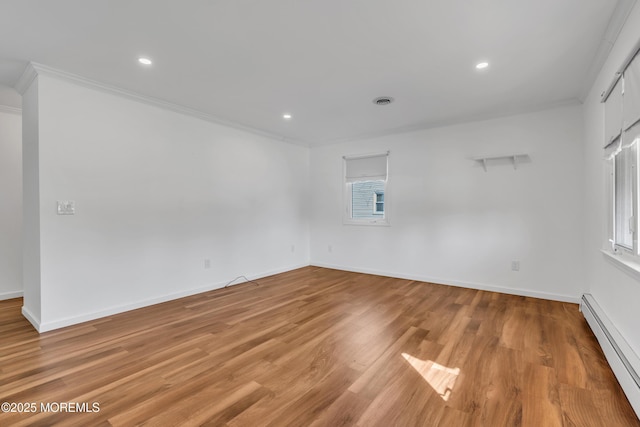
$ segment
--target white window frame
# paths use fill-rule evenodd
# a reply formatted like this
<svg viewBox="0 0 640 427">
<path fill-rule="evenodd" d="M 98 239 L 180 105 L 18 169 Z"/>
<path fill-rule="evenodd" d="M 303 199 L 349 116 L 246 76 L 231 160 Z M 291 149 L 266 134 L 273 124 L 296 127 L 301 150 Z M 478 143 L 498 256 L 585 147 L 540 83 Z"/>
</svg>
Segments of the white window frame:
<svg viewBox="0 0 640 427">
<path fill-rule="evenodd" d="M 607 238 L 609 246 L 608 252 L 617 256 L 624 262 L 640 265 L 640 248 L 638 244 L 640 191 L 640 175 L 638 171 L 640 163 L 640 149 L 638 145 L 640 138 L 640 128 L 635 117 L 637 106 L 629 103 L 638 103 L 640 99 L 635 99 L 639 95 L 636 81 L 632 90 L 625 91 L 626 70 L 615 77 L 609 93 L 602 99 L 605 104 L 605 157 L 608 161 L 606 168 L 608 181 L 607 186 L 608 213 L 607 218 Z M 626 193 L 619 192 L 617 186 L 619 181 L 618 177 L 619 173 L 627 176 Z M 618 224 L 628 222 L 621 231 L 626 234 L 627 239 L 619 236 Z M 625 170 L 619 171 L 617 161 L 626 155 L 626 162 L 622 162 Z M 627 112 L 625 105 L 632 105 Z M 617 212 L 621 206 L 624 212 Z M 625 198 L 619 200 L 619 195 Z M 606 115 L 611 111 L 611 116 Z"/>
<path fill-rule="evenodd" d="M 603 92 L 601 101 L 604 105 L 604 114 L 605 169 L 607 201 L 606 230 L 601 251 L 605 255 L 605 259 L 636 279 L 640 281 L 640 248 L 638 242 L 638 235 L 640 231 L 640 157 L 640 42 L 638 42 L 616 73 L 607 89 Z M 635 153 L 624 165 L 626 170 L 630 172 L 629 181 L 623 183 L 631 192 L 631 205 L 622 206 L 616 198 L 616 157 L 629 148 Z M 623 219 L 629 221 L 632 245 L 625 245 L 617 241 L 616 219 L 621 217 L 615 210 L 621 205 L 625 211 Z"/>
<path fill-rule="evenodd" d="M 390 203 L 389 191 L 390 185 L 390 172 L 389 163 L 390 151 L 375 153 L 343 156 L 343 174 L 342 178 L 343 190 L 343 225 L 375 226 L 391 226 L 389 211 Z M 356 159 L 378 156 L 386 156 L 387 166 L 387 171 L 384 189 L 385 205 L 382 217 L 378 218 L 352 218 L 352 183 L 347 181 L 347 160 Z M 375 210 L 375 204 L 373 209 Z"/>
<path fill-rule="evenodd" d="M 638 217 L 638 205 L 639 201 L 638 192 L 640 188 L 638 180 L 639 180 L 638 167 L 640 157 L 640 150 L 638 150 L 637 143 L 638 138 L 634 136 L 634 140 L 626 144 L 622 142 L 621 147 L 610 157 L 610 182 L 608 186 L 610 194 L 609 199 L 610 206 L 609 213 L 609 222 L 608 233 L 609 239 L 613 253 L 622 254 L 629 257 L 637 258 L 636 261 L 640 261 L 638 242 L 638 230 L 639 226 Z M 616 158 L 624 152 L 624 150 L 631 150 L 631 162 L 627 165 L 630 169 L 631 179 L 631 199 L 632 213 L 630 217 L 622 219 L 624 221 L 629 221 L 629 229 L 631 233 L 631 247 L 618 240 L 617 225 L 620 216 L 617 211 L 618 204 L 616 198 L 618 193 L 616 187 L 617 181 L 616 177 L 618 172 L 616 166 Z"/>
<path fill-rule="evenodd" d="M 385 200 L 387 199 L 384 199 L 385 193 L 381 194 L 380 195 L 378 191 L 374 191 L 373 198 L 373 214 L 378 214 L 382 213 L 384 216 L 385 210 Z M 377 206 L 379 202 L 382 204 L 382 209 L 381 211 L 377 210 Z M 381 195 L 383 196 L 383 200 L 380 202 L 378 201 L 378 197 Z"/>
</svg>

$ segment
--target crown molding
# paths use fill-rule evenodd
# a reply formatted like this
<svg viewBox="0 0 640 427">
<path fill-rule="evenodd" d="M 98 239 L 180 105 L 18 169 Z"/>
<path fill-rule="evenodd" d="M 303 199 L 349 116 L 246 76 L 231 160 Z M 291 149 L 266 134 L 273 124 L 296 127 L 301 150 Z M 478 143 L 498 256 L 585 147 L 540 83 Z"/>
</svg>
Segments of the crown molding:
<svg viewBox="0 0 640 427">
<path fill-rule="evenodd" d="M 21 115 L 22 114 L 22 110 L 21 108 L 4 105 L 1 105 L 0 103 L 0 112 L 5 113 Z"/>
<path fill-rule="evenodd" d="M 636 0 L 618 0 L 596 53 L 587 71 L 585 80 L 578 100 L 582 102 L 586 99 L 590 92 L 616 41 L 628 17 L 636 3 Z"/>
<path fill-rule="evenodd" d="M 14 87 L 21 95 L 25 95 L 24 94 L 31 85 L 37 76 L 38 73 L 33 63 L 28 63 L 25 69 L 20 77 Z"/>
<path fill-rule="evenodd" d="M 577 97 L 561 101 L 531 106 L 484 114 L 461 116 L 453 119 L 415 123 L 409 125 L 360 134 L 317 143 L 311 148 L 355 141 L 373 139 L 386 136 L 395 135 L 451 126 L 460 125 L 522 115 L 535 113 L 562 107 L 583 105 Z"/>
<path fill-rule="evenodd" d="M 311 141 L 289 138 L 218 117 L 190 108 L 89 79 L 84 77 L 37 63 L 30 62 L 14 87 L 23 95 L 38 75 L 43 75 L 55 78 L 88 88 L 178 113 L 227 127 L 261 136 L 274 140 L 308 148 L 330 145 L 359 140 L 369 139 L 430 129 L 524 114 L 570 105 L 577 105 L 583 102 L 579 99 L 571 99 L 559 102 L 488 114 L 460 117 L 449 120 L 415 123 L 405 126 L 354 135 L 330 140 L 317 140 Z M 11 107 L 4 107 L 20 115 L 23 110 Z"/>
<path fill-rule="evenodd" d="M 194 109 L 135 92 L 89 79 L 78 75 L 37 63 L 31 61 L 26 68 L 15 87 L 22 95 L 38 75 L 42 75 L 52 77 L 91 89 L 118 96 L 123 98 L 142 103 L 217 124 L 282 142 L 308 147 L 308 143 L 302 140 L 291 138 L 241 124 L 237 122 L 225 119 Z"/>
</svg>

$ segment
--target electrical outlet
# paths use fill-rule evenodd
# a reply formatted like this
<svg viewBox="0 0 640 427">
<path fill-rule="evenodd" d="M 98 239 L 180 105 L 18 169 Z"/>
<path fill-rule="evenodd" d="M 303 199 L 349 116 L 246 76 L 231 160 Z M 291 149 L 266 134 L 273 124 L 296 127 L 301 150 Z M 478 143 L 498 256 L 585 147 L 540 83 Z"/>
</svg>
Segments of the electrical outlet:
<svg viewBox="0 0 640 427">
<path fill-rule="evenodd" d="M 57 214 L 60 215 L 74 215 L 75 213 L 75 201 L 57 201 Z"/>
<path fill-rule="evenodd" d="M 328 245 L 328 252 L 330 252 L 331 254 L 332 250 L 332 245 Z"/>
<path fill-rule="evenodd" d="M 210 269 L 211 267 L 211 260 L 209 259 L 205 259 L 204 262 L 204 268 L 206 269 Z"/>
<path fill-rule="evenodd" d="M 512 261 L 511 264 L 511 270 L 514 271 L 519 271 L 520 269 L 520 261 Z"/>
<path fill-rule="evenodd" d="M 291 252 L 294 253 L 295 251 L 295 245 L 291 245 Z"/>
</svg>

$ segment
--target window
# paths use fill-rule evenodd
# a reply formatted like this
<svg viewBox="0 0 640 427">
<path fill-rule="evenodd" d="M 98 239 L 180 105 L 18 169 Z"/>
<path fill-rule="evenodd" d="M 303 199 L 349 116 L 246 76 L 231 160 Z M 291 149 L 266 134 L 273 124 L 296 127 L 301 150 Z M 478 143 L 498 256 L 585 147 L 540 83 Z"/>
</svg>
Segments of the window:
<svg viewBox="0 0 640 427">
<path fill-rule="evenodd" d="M 637 179 L 637 154 L 636 143 L 629 146 L 620 148 L 614 156 L 613 161 L 613 185 L 614 209 L 613 240 L 617 248 L 637 253 L 634 243 L 637 239 L 635 236 L 636 227 L 635 222 L 634 207 L 636 196 L 634 181 Z"/>
<path fill-rule="evenodd" d="M 369 225 L 389 225 L 388 206 L 388 151 L 387 153 L 358 156 L 344 156 L 344 191 L 345 197 L 344 224 Z"/>
<path fill-rule="evenodd" d="M 384 197 L 385 181 L 381 180 L 373 180 L 371 181 L 359 181 L 351 183 L 351 217 L 356 219 L 363 218 L 369 218 L 379 219 L 384 217 Z"/>
<path fill-rule="evenodd" d="M 605 96 L 605 157 L 609 162 L 610 179 L 609 192 L 611 206 L 609 221 L 609 239 L 615 252 L 620 252 L 627 255 L 638 256 L 640 248 L 638 246 L 638 231 L 639 177 L 638 171 L 639 159 L 638 140 L 640 140 L 640 59 L 636 56 L 618 78 L 610 92 Z"/>
<path fill-rule="evenodd" d="M 374 194 L 374 214 L 384 214 L 384 191 L 376 191 Z"/>
</svg>

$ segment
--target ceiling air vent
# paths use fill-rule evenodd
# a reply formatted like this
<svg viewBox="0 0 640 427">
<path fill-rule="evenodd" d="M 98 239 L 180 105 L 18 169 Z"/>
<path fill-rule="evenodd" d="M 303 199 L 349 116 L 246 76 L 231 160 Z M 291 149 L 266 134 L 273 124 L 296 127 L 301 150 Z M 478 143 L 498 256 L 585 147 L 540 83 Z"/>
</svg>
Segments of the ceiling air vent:
<svg viewBox="0 0 640 427">
<path fill-rule="evenodd" d="M 374 98 L 372 102 L 377 105 L 384 106 L 389 104 L 393 102 L 395 98 L 385 96 Z"/>
</svg>

